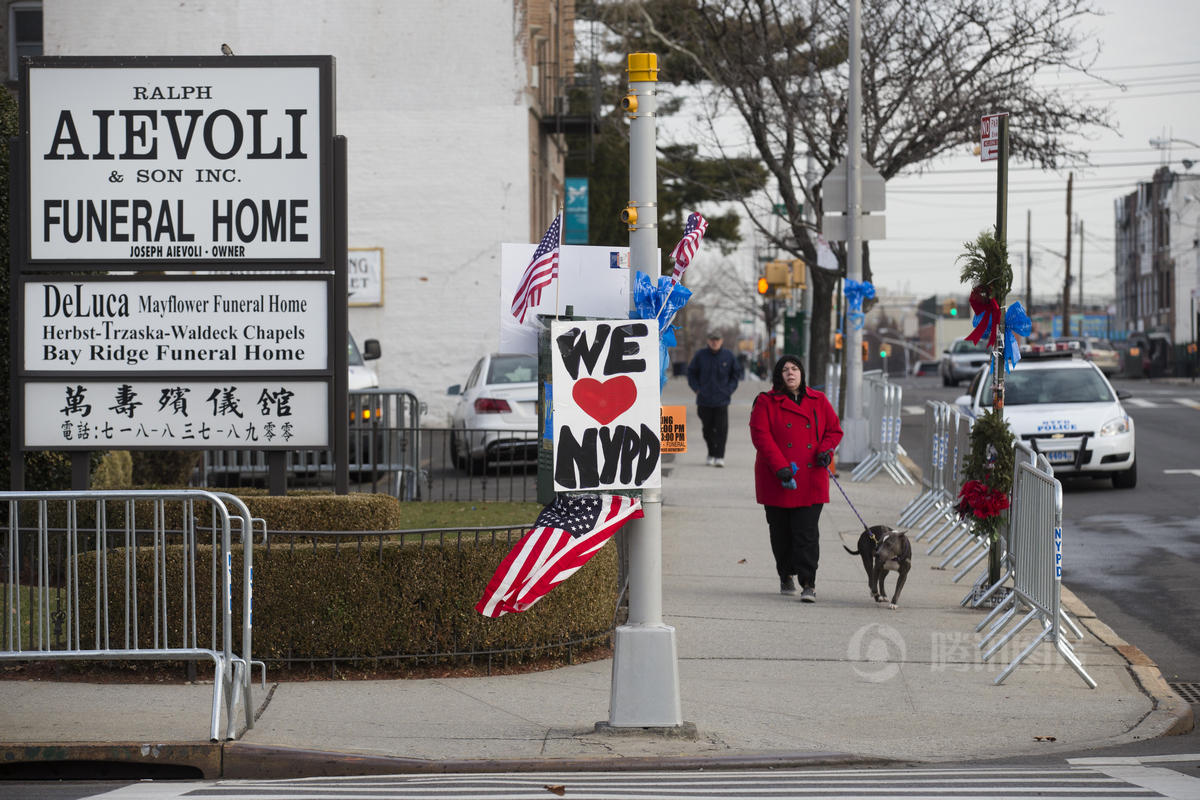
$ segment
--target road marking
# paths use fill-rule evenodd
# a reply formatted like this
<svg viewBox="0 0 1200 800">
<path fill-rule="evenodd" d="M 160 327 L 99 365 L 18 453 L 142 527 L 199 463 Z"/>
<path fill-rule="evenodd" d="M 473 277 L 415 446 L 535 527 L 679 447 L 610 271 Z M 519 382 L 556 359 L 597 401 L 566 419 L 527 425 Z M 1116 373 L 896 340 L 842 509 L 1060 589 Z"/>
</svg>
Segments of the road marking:
<svg viewBox="0 0 1200 800">
<path fill-rule="evenodd" d="M 1200 469 L 1168 469 L 1163 471 L 1164 474 L 1189 474 L 1200 478 Z"/>
<path fill-rule="evenodd" d="M 915 415 L 924 414 L 925 408 L 923 405 L 904 405 L 902 408 L 902 415 Z"/>
<path fill-rule="evenodd" d="M 1200 410 L 1200 401 L 1189 398 L 1184 398 L 1179 397 L 1175 398 L 1172 398 L 1174 402 L 1189 408 Z"/>
<path fill-rule="evenodd" d="M 1125 403 L 1140 408 L 1156 408 L 1160 407 L 1159 404 L 1153 401 L 1140 398 L 1129 398 L 1123 401 Z"/>
</svg>

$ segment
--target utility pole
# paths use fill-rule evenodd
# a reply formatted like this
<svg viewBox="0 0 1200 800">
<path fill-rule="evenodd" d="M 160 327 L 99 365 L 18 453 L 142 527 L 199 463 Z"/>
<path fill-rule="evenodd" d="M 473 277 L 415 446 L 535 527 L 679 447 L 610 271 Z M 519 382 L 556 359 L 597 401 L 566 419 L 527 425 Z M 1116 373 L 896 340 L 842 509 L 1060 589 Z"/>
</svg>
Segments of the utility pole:
<svg viewBox="0 0 1200 800">
<path fill-rule="evenodd" d="M 609 726 L 616 728 L 645 727 L 679 728 L 682 724 L 675 629 L 662 621 L 662 488 L 643 488 L 641 498 L 644 517 L 633 521 L 626 527 L 629 553 L 629 609 L 627 622 L 614 631 Z M 622 104 L 630 121 L 629 197 L 630 259 L 630 297 L 632 302 L 635 269 L 657 274 L 658 221 L 657 210 L 656 133 L 658 62 L 655 53 L 632 53 L 627 56 L 629 92 Z"/>
<path fill-rule="evenodd" d="M 1026 253 L 1025 256 L 1025 298 L 1026 312 L 1032 315 L 1032 294 L 1031 263 L 1032 259 L 1031 252 L 1031 210 L 1027 209 Z"/>
<path fill-rule="evenodd" d="M 1062 326 L 1062 336 L 1070 336 L 1070 300 L 1071 266 L 1072 218 L 1072 204 L 1073 172 L 1068 175 L 1066 214 L 1067 218 L 1067 229 L 1065 263 L 1065 274 L 1062 299 L 1062 311 L 1063 315 Z"/>
<path fill-rule="evenodd" d="M 850 0 L 848 7 L 849 36 L 848 40 L 849 82 L 847 128 L 847 188 L 846 193 L 847 239 L 847 260 L 846 279 L 862 282 L 862 201 L 861 197 L 862 105 L 861 0 Z M 869 455 L 867 422 L 862 413 L 861 388 L 863 367 L 861 350 L 862 332 L 855 324 L 846 324 L 844 334 L 844 414 L 841 421 L 845 435 L 840 448 L 840 457 L 846 464 L 858 464 Z"/>
<path fill-rule="evenodd" d="M 1083 283 L 1084 243 L 1084 222 L 1081 217 L 1078 224 L 1079 234 L 1079 261 L 1078 284 L 1079 288 L 1078 297 L 1078 308 L 1082 314 L 1084 308 L 1083 295 Z M 1084 332 L 1081 329 L 1080 334 Z"/>
</svg>

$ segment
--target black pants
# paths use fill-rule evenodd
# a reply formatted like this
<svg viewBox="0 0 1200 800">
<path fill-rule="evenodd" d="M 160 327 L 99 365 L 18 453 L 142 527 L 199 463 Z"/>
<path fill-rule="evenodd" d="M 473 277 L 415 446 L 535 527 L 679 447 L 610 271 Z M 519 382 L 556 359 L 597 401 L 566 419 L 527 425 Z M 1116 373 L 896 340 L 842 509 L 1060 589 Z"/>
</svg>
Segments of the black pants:
<svg viewBox="0 0 1200 800">
<path fill-rule="evenodd" d="M 703 437 L 706 444 L 709 457 L 718 458 L 724 458 L 728 429 L 728 406 L 711 406 L 697 405 L 697 412 L 702 424 Z"/>
<path fill-rule="evenodd" d="M 801 587 L 814 587 L 819 557 L 819 533 L 818 522 L 824 504 L 792 508 L 764 506 L 768 523 L 771 545 L 778 574 L 781 578 L 795 574 Z"/>
</svg>

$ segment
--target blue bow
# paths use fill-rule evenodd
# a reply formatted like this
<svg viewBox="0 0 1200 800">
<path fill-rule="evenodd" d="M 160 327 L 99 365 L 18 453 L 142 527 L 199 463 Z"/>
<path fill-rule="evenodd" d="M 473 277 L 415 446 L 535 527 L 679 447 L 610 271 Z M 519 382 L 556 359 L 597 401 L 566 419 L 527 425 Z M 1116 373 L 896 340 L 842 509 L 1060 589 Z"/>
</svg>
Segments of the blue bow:
<svg viewBox="0 0 1200 800">
<path fill-rule="evenodd" d="M 1018 344 L 1014 334 L 1024 337 L 1028 337 L 1032 330 L 1032 321 L 1020 302 L 1014 302 L 1005 310 L 1005 346 L 1006 372 L 1015 367 L 1021 358 Z"/>
<path fill-rule="evenodd" d="M 844 293 L 847 299 L 849 307 L 848 319 L 853 323 L 853 329 L 857 330 L 862 329 L 865 316 L 862 312 L 863 300 L 875 297 L 875 290 L 871 282 L 863 282 L 847 279 L 844 282 Z"/>
<path fill-rule="evenodd" d="M 661 276 L 656 287 L 652 282 L 650 277 L 639 270 L 635 272 L 634 301 L 634 309 L 630 314 L 630 319 L 658 319 L 660 364 L 660 390 L 665 386 L 669 361 L 667 349 L 677 344 L 673 326 L 671 322 L 677 311 L 686 305 L 692 294 L 691 290 L 680 284 L 673 284 L 669 276 Z"/>
</svg>

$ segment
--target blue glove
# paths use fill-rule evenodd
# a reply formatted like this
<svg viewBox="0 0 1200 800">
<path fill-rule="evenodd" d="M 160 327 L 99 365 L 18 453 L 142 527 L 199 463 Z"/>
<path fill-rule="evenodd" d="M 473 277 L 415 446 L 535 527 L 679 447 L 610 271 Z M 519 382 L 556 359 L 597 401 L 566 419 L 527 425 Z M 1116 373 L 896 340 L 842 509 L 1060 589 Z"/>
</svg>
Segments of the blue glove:
<svg viewBox="0 0 1200 800">
<path fill-rule="evenodd" d="M 793 461 L 790 465 L 790 473 L 791 473 L 786 481 L 781 479 L 782 488 L 794 490 L 798 487 L 794 476 L 798 469 L 797 464 Z M 780 470 L 781 474 L 784 470 Z"/>
</svg>

